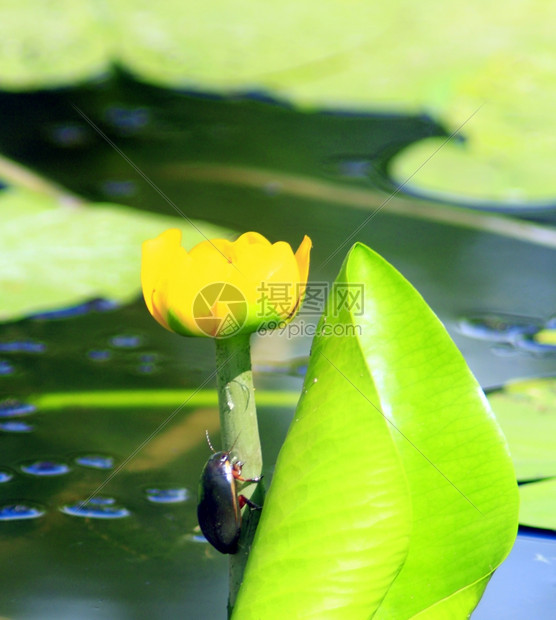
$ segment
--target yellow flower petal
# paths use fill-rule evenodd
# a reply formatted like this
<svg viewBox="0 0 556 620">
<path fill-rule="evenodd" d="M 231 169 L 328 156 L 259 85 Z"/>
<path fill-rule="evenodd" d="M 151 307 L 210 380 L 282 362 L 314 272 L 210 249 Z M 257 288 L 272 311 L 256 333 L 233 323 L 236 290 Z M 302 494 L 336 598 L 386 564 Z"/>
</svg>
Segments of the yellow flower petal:
<svg viewBox="0 0 556 620">
<path fill-rule="evenodd" d="M 157 321 L 167 329 L 169 329 L 165 315 L 164 309 L 165 303 L 164 294 L 171 276 L 172 267 L 175 263 L 175 255 L 179 252 L 186 252 L 181 246 L 182 232 L 177 229 L 168 229 L 156 238 L 143 242 L 142 252 L 141 281 L 145 302 L 150 312 Z"/>
<path fill-rule="evenodd" d="M 221 337 L 235 333 L 256 331 L 261 325 L 290 319 L 296 313 L 308 274 L 311 240 L 306 236 L 295 254 L 287 242 L 270 243 L 265 237 L 255 232 L 247 232 L 233 242 L 223 239 L 207 240 L 197 245 L 188 253 L 181 246 L 180 230 L 172 229 L 143 244 L 142 286 L 146 304 L 153 317 L 166 328 L 182 334 Z"/>
<path fill-rule="evenodd" d="M 312 248 L 312 241 L 306 234 L 295 254 L 295 258 L 297 262 L 299 270 L 299 281 L 306 284 L 308 278 L 310 258 L 310 252 Z"/>
<path fill-rule="evenodd" d="M 253 245 L 261 245 L 266 247 L 270 247 L 271 243 L 264 236 L 259 233 L 255 232 L 246 232 L 239 237 L 234 243 L 234 244 L 238 249 L 243 251 L 246 246 Z"/>
</svg>

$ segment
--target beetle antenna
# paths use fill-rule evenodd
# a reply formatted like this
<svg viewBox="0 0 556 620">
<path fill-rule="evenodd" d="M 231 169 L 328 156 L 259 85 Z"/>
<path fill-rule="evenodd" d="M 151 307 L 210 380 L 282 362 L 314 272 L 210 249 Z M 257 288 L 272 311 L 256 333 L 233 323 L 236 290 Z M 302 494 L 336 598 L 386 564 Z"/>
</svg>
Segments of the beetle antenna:
<svg viewBox="0 0 556 620">
<path fill-rule="evenodd" d="M 237 435 L 233 443 L 228 452 L 231 453 L 233 450 L 241 434 L 241 430 L 240 430 Z"/>
<path fill-rule="evenodd" d="M 207 442 L 209 446 L 209 447 L 213 453 L 217 453 L 213 446 L 209 435 L 208 429 L 206 429 L 205 432 Z M 241 430 L 240 430 L 233 443 L 229 450 L 226 453 L 228 454 L 232 452 L 241 434 Z"/>
<path fill-rule="evenodd" d="M 206 429 L 205 432 L 208 445 L 212 452 L 214 453 L 216 452 L 214 449 L 210 439 L 208 429 Z"/>
</svg>

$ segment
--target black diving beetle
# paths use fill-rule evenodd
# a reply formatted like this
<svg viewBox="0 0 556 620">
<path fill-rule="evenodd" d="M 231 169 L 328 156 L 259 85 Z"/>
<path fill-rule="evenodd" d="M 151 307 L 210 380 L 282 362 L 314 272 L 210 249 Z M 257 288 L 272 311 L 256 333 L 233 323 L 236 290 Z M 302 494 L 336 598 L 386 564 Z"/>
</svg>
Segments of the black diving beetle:
<svg viewBox="0 0 556 620">
<path fill-rule="evenodd" d="M 215 453 L 207 433 L 207 440 L 211 449 L 214 453 L 205 464 L 201 475 L 199 487 L 199 497 L 197 511 L 199 525 L 206 539 L 220 552 L 226 554 L 236 554 L 241 530 L 241 510 L 246 504 L 253 508 L 261 509 L 250 500 L 242 495 L 237 495 L 236 480 L 244 482 L 259 482 L 262 477 L 246 479 L 241 476 L 242 462 L 233 462 L 230 458 L 230 452 L 220 451 Z"/>
</svg>

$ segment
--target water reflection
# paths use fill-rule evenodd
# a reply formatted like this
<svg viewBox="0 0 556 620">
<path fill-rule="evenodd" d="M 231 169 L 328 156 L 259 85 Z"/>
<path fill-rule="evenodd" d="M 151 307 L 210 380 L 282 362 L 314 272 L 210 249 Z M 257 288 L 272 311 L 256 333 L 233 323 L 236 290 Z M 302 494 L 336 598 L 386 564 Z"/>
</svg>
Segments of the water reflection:
<svg viewBox="0 0 556 620">
<path fill-rule="evenodd" d="M 115 198 L 130 197 L 137 193 L 138 190 L 137 185 L 134 181 L 128 180 L 106 180 L 100 186 L 103 194 L 111 198 Z"/>
<path fill-rule="evenodd" d="M 33 431 L 35 427 L 33 425 L 21 420 L 10 420 L 6 421 L 0 422 L 0 430 L 5 432 L 18 433 L 28 433 Z"/>
<path fill-rule="evenodd" d="M 0 521 L 9 521 L 30 519 L 34 519 L 43 516 L 46 511 L 37 505 L 30 504 L 21 502 L 22 503 L 7 504 L 0 507 Z"/>
<path fill-rule="evenodd" d="M 554 319 L 550 319 L 544 323 L 539 319 L 532 317 L 515 316 L 506 314 L 491 314 L 473 315 L 460 319 L 458 326 L 461 333 L 470 338 L 496 343 L 492 350 L 499 356 L 507 357 L 521 352 L 537 356 L 544 356 L 556 354 L 556 338 L 551 324 Z"/>
<path fill-rule="evenodd" d="M 124 349 L 136 348 L 140 346 L 142 342 L 141 336 L 133 334 L 121 334 L 115 336 L 111 338 L 110 343 L 113 347 Z"/>
<path fill-rule="evenodd" d="M 91 131 L 88 127 L 81 123 L 75 122 L 68 122 L 66 123 L 53 123 L 46 126 L 46 134 L 48 139 L 53 142 L 57 147 L 68 148 L 82 147 L 91 141 Z"/>
<path fill-rule="evenodd" d="M 15 399 L 7 399 L 0 402 L 0 418 L 5 417 L 12 417 L 25 416 L 34 413 L 36 410 L 36 406 L 30 403 L 25 403 Z"/>
<path fill-rule="evenodd" d="M 60 320 L 85 315 L 94 312 L 107 312 L 118 308 L 120 305 L 113 301 L 99 298 L 80 304 L 60 309 L 33 314 L 30 318 L 36 320 L 46 321 L 49 320 Z"/>
<path fill-rule="evenodd" d="M 95 469 L 108 470 L 113 468 L 115 461 L 113 457 L 104 455 L 94 454 L 88 454 L 79 456 L 74 459 L 75 463 L 80 466 Z"/>
<path fill-rule="evenodd" d="M 145 490 L 146 498 L 149 501 L 156 504 L 159 503 L 164 504 L 179 503 L 187 501 L 189 499 L 190 495 L 189 491 L 185 488 L 167 488 L 163 489 L 155 488 L 149 488 Z"/>
<path fill-rule="evenodd" d="M 101 362 L 109 361 L 112 357 L 112 351 L 105 349 L 93 349 L 88 352 L 87 355 L 92 361 Z"/>
<path fill-rule="evenodd" d="M 21 471 L 30 475 L 39 476 L 60 476 L 69 473 L 72 469 L 65 463 L 60 461 L 50 460 L 38 460 L 20 466 Z"/>
<path fill-rule="evenodd" d="M 15 372 L 15 368 L 14 367 L 9 361 L 0 359 L 0 376 L 5 376 L 13 374 Z"/>
<path fill-rule="evenodd" d="M 80 502 L 63 506 L 59 509 L 67 515 L 86 518 L 99 519 L 119 519 L 127 517 L 131 514 L 129 510 L 116 504 L 116 499 L 107 497 L 97 497 L 85 502 Z"/>
<path fill-rule="evenodd" d="M 7 470 L 3 469 L 4 470 L 0 470 L 0 483 L 4 483 L 10 481 L 13 477 L 13 473 Z"/>
<path fill-rule="evenodd" d="M 0 352 L 19 353 L 42 353 L 46 351 L 46 346 L 44 343 L 32 340 L 25 340 L 19 341 L 14 341 L 0 342 Z"/>
<path fill-rule="evenodd" d="M 478 314 L 460 319 L 459 328 L 462 334 L 472 338 L 488 340 L 495 342 L 505 342 L 510 341 L 524 334 L 533 334 L 539 330 L 541 325 L 540 320 L 527 317 L 522 317 L 503 314 Z"/>
<path fill-rule="evenodd" d="M 106 109 L 104 114 L 106 121 L 123 134 L 128 135 L 136 134 L 149 124 L 150 120 L 150 112 L 148 108 L 141 106 L 133 106 L 113 105 Z"/>
</svg>

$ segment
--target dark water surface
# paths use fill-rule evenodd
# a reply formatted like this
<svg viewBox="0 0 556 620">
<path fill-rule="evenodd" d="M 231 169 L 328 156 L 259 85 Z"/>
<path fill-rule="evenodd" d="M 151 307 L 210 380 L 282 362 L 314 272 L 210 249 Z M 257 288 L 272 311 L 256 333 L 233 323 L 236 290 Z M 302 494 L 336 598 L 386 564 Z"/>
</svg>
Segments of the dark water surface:
<svg viewBox="0 0 556 620">
<path fill-rule="evenodd" d="M 196 528 L 196 490 L 199 473 L 208 455 L 203 429 L 217 433 L 217 412 L 210 394 L 179 410 L 184 398 L 157 404 L 121 401 L 117 408 L 83 397 L 68 403 L 59 393 L 195 390 L 214 370 L 213 342 L 179 338 L 160 329 L 139 301 L 121 309 L 98 301 L 71 312 L 0 325 L 0 539 L 5 560 L 0 571 L 0 614 L 20 619 L 99 618 L 225 618 L 228 561 L 202 541 Z M 204 163 L 262 168 L 277 174 L 294 174 L 351 188 L 388 188 L 384 172 L 388 158 L 408 142 L 443 131 L 426 118 L 303 113 L 283 106 L 246 99 L 222 100 L 175 94 L 120 79 L 68 92 L 0 96 L 0 150 L 92 200 L 112 201 L 169 214 L 175 210 L 72 109 L 71 102 L 86 112 L 148 177 L 189 216 L 231 226 L 239 231 L 255 229 L 275 240 L 285 239 L 296 245 L 307 232 L 314 241 L 311 281 L 329 282 L 335 277 L 347 248 L 329 257 L 371 213 L 347 206 L 310 200 L 284 192 L 279 180 L 254 187 L 192 181 L 185 165 Z M 555 251 L 543 246 L 477 230 L 390 214 L 387 205 L 355 237 L 377 250 L 407 276 L 443 320 L 484 387 L 493 387 L 513 378 L 554 374 L 556 367 L 554 352 L 527 349 L 522 342 L 555 315 Z M 519 537 L 511 556 L 494 577 L 474 618 L 553 619 L 556 540 L 525 534 Z M 308 354 L 310 339 L 259 338 L 254 347 L 258 390 L 301 390 L 300 365 L 287 363 Z M 291 418 L 294 406 L 261 406 L 260 421 L 267 477 Z M 317 315 L 297 319 L 315 323 Z"/>
</svg>

